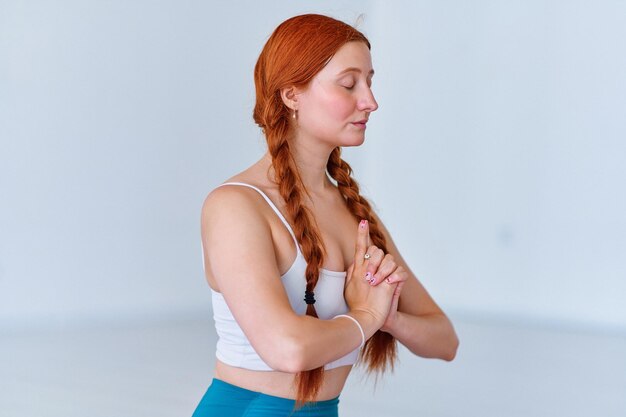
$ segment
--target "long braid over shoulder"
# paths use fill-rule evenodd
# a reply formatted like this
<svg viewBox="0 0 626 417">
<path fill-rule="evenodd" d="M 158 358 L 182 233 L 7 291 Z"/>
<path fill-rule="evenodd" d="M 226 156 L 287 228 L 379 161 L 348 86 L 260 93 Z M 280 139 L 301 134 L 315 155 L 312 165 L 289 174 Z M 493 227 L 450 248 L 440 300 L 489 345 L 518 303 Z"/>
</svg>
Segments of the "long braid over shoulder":
<svg viewBox="0 0 626 417">
<path fill-rule="evenodd" d="M 369 223 L 370 237 L 371 243 L 387 253 L 386 240 L 375 217 L 371 215 L 372 211 L 370 204 L 359 192 L 358 182 L 351 177 L 352 169 L 348 163 L 341 158 L 341 148 L 337 147 L 332 151 L 327 164 L 327 170 L 330 175 L 337 183 L 338 188 L 345 200 L 349 210 L 358 219 L 367 219 Z M 388 365 L 393 371 L 394 363 L 397 357 L 397 345 L 394 338 L 387 332 L 377 331 L 365 344 L 359 355 L 359 362 L 366 362 L 368 371 L 384 372 Z"/>
<path fill-rule="evenodd" d="M 303 186 L 290 153 L 288 141 L 284 136 L 270 142 L 269 151 L 271 156 L 276 178 L 281 178 L 278 183 L 280 195 L 286 203 L 287 211 L 293 220 L 293 229 L 297 239 L 301 246 L 302 253 L 307 262 L 306 274 L 307 279 L 306 292 L 313 292 L 318 280 L 319 270 L 324 262 L 323 248 L 318 243 L 323 241 L 315 224 L 314 218 L 309 209 L 303 204 L 302 192 Z M 313 304 L 307 304 L 307 315 L 318 317 Z"/>
<path fill-rule="evenodd" d="M 364 42 L 370 49 L 370 43 L 364 35 L 352 26 L 330 17 L 314 14 L 305 14 L 288 19 L 277 27 L 264 46 L 255 66 L 254 74 L 256 97 L 253 117 L 264 133 L 272 160 L 275 181 L 286 206 L 287 215 L 307 264 L 306 273 L 306 292 L 313 292 L 318 280 L 320 270 L 324 264 L 325 248 L 314 216 L 305 204 L 305 197 L 308 193 L 300 177 L 297 166 L 290 148 L 290 142 L 294 132 L 289 109 L 282 101 L 281 89 L 294 86 L 304 88 L 345 43 L 353 41 Z M 358 219 L 369 219 L 371 240 L 377 246 L 386 251 L 384 237 L 371 213 L 371 206 L 359 193 L 358 185 L 351 175 L 352 169 L 340 156 L 340 148 L 336 148 L 331 154 L 327 166 L 328 172 L 336 181 L 350 211 Z M 366 344 L 360 354 L 360 360 L 367 362 L 367 371 L 384 371 L 389 363 L 392 368 L 396 353 L 395 340 L 387 333 L 378 331 Z M 323 366 L 300 372 L 296 375 L 296 405 L 300 406 L 307 401 L 315 401 L 323 383 Z M 314 304 L 307 304 L 306 314 L 317 318 Z"/>
</svg>

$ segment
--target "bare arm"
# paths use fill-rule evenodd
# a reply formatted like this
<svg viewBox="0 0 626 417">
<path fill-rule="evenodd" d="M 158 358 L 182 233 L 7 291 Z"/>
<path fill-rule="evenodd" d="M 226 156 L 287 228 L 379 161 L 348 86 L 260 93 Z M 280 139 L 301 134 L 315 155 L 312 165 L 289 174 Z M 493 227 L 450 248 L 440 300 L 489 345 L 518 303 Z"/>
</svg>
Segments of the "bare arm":
<svg viewBox="0 0 626 417">
<path fill-rule="evenodd" d="M 380 219 L 375 214 L 382 231 L 386 238 L 388 253 L 392 255 L 397 265 L 402 267 L 408 275 L 401 291 L 397 308 L 397 313 L 390 313 L 390 318 L 382 329 L 391 334 L 416 355 L 429 358 L 438 358 L 450 361 L 454 359 L 459 345 L 459 340 L 451 322 L 445 314 L 432 298 L 417 278 L 399 252 L 388 231 Z"/>
<path fill-rule="evenodd" d="M 230 310 L 257 353 L 272 369 L 292 373 L 316 368 L 344 356 L 359 346 L 361 339 L 360 331 L 352 321 L 344 318 L 322 320 L 309 316 L 299 316 L 292 309 L 280 278 L 269 224 L 256 205 L 259 197 L 251 190 L 229 187 L 221 187 L 214 190 L 206 199 L 202 209 L 202 238 L 205 254 L 212 273 Z M 361 323 L 367 339 L 382 326 L 386 312 L 379 314 L 361 308 L 348 312 Z"/>
</svg>

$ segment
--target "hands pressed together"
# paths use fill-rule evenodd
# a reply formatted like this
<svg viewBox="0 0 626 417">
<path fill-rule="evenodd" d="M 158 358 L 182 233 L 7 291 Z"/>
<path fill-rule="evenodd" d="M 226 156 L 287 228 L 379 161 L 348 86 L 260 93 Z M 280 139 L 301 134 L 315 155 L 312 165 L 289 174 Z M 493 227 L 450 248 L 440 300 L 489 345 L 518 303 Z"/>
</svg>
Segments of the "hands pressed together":
<svg viewBox="0 0 626 417">
<path fill-rule="evenodd" d="M 347 304 L 351 311 L 359 310 L 372 314 L 380 325 L 380 330 L 387 331 L 392 328 L 397 315 L 399 297 L 404 283 L 408 279 L 408 274 L 404 268 L 396 264 L 392 255 L 384 253 L 382 249 L 370 244 L 369 229 L 369 224 L 366 220 L 362 220 L 358 227 L 354 261 L 347 270 L 347 278 L 344 293 Z"/>
</svg>

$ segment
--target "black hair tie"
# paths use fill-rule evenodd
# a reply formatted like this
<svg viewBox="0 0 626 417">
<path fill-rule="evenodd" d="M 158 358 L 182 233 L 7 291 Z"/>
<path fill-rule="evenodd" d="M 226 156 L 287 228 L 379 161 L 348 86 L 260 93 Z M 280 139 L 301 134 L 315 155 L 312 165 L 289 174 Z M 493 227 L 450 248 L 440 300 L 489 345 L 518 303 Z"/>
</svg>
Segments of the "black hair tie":
<svg viewBox="0 0 626 417">
<path fill-rule="evenodd" d="M 304 300 L 308 306 L 309 303 L 310 304 L 315 304 L 314 292 L 306 291 L 305 292 L 305 296 Z"/>
</svg>

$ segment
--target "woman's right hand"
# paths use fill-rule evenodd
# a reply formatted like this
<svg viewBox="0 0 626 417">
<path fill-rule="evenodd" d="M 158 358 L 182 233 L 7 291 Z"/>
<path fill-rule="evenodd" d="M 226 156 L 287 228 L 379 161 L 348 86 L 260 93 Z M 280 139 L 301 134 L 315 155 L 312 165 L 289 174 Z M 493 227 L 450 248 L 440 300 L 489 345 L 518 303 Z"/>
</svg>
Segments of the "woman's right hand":
<svg viewBox="0 0 626 417">
<path fill-rule="evenodd" d="M 347 278 L 344 295 L 350 311 L 361 311 L 371 314 L 375 319 L 377 328 L 380 328 L 384 323 L 389 313 L 395 289 L 398 284 L 394 283 L 385 285 L 371 285 L 366 276 L 369 261 L 364 257 L 366 253 L 372 253 L 379 248 L 373 245 L 369 245 L 369 223 L 363 219 L 358 227 L 354 261 L 347 271 Z"/>
</svg>

